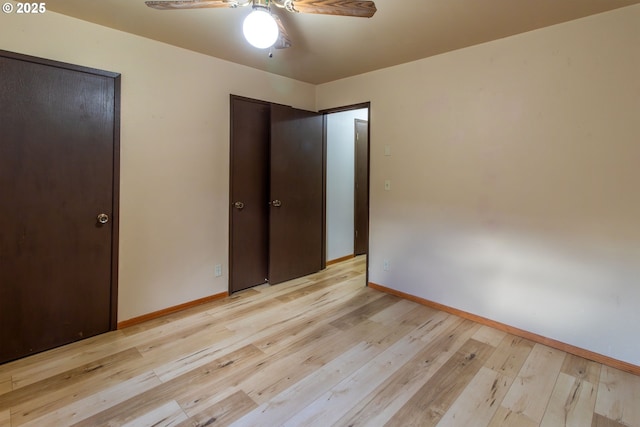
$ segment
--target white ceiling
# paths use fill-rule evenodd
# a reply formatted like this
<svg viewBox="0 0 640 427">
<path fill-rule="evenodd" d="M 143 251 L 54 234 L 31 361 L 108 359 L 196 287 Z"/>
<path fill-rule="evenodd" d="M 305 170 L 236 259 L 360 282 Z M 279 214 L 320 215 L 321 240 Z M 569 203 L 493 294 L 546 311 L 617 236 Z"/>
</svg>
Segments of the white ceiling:
<svg viewBox="0 0 640 427">
<path fill-rule="evenodd" d="M 269 59 L 267 51 L 253 48 L 244 40 L 241 27 L 244 17 L 250 12 L 250 8 L 181 10 L 160 11 L 146 7 L 143 0 L 47 0 L 46 5 L 49 10 L 234 62 L 311 83 L 318 84 L 410 61 L 622 7 L 640 3 L 640 0 L 375 0 L 378 11 L 371 19 L 325 15 L 295 14 L 276 9 L 293 42 L 292 48 L 273 51 L 273 57 Z"/>
</svg>

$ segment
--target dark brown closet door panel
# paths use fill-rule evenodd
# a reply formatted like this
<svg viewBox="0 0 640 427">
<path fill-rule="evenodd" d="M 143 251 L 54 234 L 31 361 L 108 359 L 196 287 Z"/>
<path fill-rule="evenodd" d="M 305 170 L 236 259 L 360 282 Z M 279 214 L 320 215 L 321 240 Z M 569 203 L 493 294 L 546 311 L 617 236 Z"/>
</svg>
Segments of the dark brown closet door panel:
<svg viewBox="0 0 640 427">
<path fill-rule="evenodd" d="M 108 331 L 112 324 L 112 247 L 114 223 L 114 175 L 117 98 L 115 78 L 0 56 L 0 127 L 2 134 L 0 141 L 0 309 L 0 363 Z M 100 213 L 110 217 L 106 224 L 100 224 L 97 218 Z"/>
<path fill-rule="evenodd" d="M 354 210 L 355 214 L 354 223 L 354 255 L 360 255 L 368 253 L 368 238 L 369 194 L 368 157 L 369 153 L 368 122 L 363 120 L 355 119 L 355 185 Z"/>
<path fill-rule="evenodd" d="M 319 271 L 322 267 L 323 233 L 323 123 L 321 114 L 278 105 L 271 105 L 271 182 L 269 282 L 273 284 Z"/>
<path fill-rule="evenodd" d="M 268 236 L 269 159 L 270 115 L 270 104 L 235 97 L 231 97 L 231 158 L 230 257 L 230 291 L 234 292 L 264 283 L 268 275 Z"/>
</svg>

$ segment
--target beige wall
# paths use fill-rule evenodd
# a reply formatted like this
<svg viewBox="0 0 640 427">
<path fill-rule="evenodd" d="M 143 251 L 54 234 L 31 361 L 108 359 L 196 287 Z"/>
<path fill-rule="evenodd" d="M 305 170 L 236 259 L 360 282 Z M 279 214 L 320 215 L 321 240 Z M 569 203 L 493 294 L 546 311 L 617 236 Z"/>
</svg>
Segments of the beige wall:
<svg viewBox="0 0 640 427">
<path fill-rule="evenodd" d="M 229 137 L 229 93 L 312 109 L 315 101 L 315 88 L 311 85 L 284 78 L 56 14 L 48 12 L 42 16 L 6 15 L 0 17 L 0 49 L 122 73 L 120 268 L 118 321 L 123 320 L 210 295 L 227 291 L 228 239 Z M 223 278 L 214 278 L 214 264 L 223 264 Z"/>
<path fill-rule="evenodd" d="M 640 362 L 640 190 L 640 6 L 635 6 L 319 86 L 317 90 L 317 107 L 321 109 L 371 100 L 371 212 L 370 281 L 454 307 L 635 364 Z M 385 144 L 391 146 L 391 157 L 382 155 Z M 384 191 L 384 179 L 391 179 L 391 191 Z M 383 271 L 383 260 L 390 260 L 390 270 Z"/>
</svg>

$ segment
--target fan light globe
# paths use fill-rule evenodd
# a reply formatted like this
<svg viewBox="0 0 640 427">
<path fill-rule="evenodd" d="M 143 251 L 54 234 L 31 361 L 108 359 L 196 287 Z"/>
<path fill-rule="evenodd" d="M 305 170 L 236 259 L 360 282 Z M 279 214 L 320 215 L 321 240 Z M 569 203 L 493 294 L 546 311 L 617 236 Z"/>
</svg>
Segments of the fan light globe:
<svg viewBox="0 0 640 427">
<path fill-rule="evenodd" d="M 275 20 L 268 11 L 260 10 L 253 10 L 245 19 L 243 25 L 243 32 L 246 39 L 250 44 L 257 48 L 263 49 L 268 48 L 274 45 L 278 37 L 279 31 L 278 26 Z"/>
</svg>

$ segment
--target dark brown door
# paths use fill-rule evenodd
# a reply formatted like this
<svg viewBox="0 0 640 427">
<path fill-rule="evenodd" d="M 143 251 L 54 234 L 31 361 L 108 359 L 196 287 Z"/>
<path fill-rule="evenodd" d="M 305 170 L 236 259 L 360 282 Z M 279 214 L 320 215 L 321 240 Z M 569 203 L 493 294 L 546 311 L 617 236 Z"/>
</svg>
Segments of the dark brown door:
<svg viewBox="0 0 640 427">
<path fill-rule="evenodd" d="M 366 254 L 368 251 L 368 215 L 369 211 L 368 170 L 368 153 L 369 149 L 368 126 L 368 122 L 360 119 L 355 119 L 355 180 L 354 211 L 355 215 L 354 224 L 354 255 Z"/>
<path fill-rule="evenodd" d="M 117 74 L 66 65 L 4 52 L 0 52 L 0 356 L 0 363 L 108 331 L 116 326 L 116 301 L 117 193 L 119 82 Z M 102 225 L 97 219 L 100 214 L 104 215 Z"/>
<path fill-rule="evenodd" d="M 271 165 L 269 259 L 269 282 L 274 284 L 319 271 L 322 267 L 322 255 L 324 251 L 323 236 L 323 119 L 321 114 L 278 105 L 271 105 Z"/>
<path fill-rule="evenodd" d="M 231 202 L 230 213 L 230 291 L 234 292 L 264 283 L 268 276 L 268 258 L 269 242 L 268 238 L 269 220 L 268 198 L 269 194 L 269 167 L 270 107 L 268 103 L 236 97 L 231 97 L 231 181 L 230 198 Z"/>
</svg>

